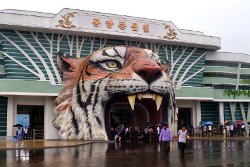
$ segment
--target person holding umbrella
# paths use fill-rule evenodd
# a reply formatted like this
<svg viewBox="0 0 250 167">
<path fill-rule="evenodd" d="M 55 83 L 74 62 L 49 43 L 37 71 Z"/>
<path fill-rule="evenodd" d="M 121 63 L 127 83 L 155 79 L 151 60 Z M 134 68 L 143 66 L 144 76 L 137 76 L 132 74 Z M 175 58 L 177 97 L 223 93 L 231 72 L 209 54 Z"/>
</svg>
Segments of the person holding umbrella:
<svg viewBox="0 0 250 167">
<path fill-rule="evenodd" d="M 17 124 L 12 127 L 18 127 L 16 130 L 16 137 L 19 142 L 22 138 L 22 129 L 23 125 L 19 124 Z"/>
<path fill-rule="evenodd" d="M 22 138 L 22 128 L 19 126 L 17 130 L 17 139 L 19 142 Z"/>
<path fill-rule="evenodd" d="M 213 123 L 211 121 L 207 121 L 206 123 L 205 121 L 205 126 L 208 126 L 208 133 L 210 137 L 212 134 L 212 127 Z"/>
</svg>

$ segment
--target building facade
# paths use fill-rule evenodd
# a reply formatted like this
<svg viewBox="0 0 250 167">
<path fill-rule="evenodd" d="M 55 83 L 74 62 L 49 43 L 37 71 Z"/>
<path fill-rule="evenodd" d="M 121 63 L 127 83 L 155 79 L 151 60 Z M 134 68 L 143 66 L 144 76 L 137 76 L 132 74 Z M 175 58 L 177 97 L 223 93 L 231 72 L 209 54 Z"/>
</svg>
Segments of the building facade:
<svg viewBox="0 0 250 167">
<path fill-rule="evenodd" d="M 135 46 L 148 49 L 159 54 L 160 58 L 168 64 L 168 71 L 176 90 L 176 99 L 178 110 L 178 124 L 182 124 L 198 126 L 201 121 L 211 121 L 215 123 L 223 123 L 230 120 L 243 120 L 246 125 L 250 118 L 250 56 L 245 54 L 219 52 L 221 42 L 219 38 L 205 35 L 201 32 L 179 29 L 171 22 L 94 12 L 69 9 L 64 9 L 56 14 L 42 13 L 29 11 L 7 10 L 0 11 L 0 104 L 0 136 L 7 137 L 15 135 L 14 125 L 23 121 L 22 123 L 35 129 L 42 139 L 58 139 L 57 130 L 53 127 L 52 122 L 55 118 L 53 111 L 54 101 L 62 87 L 63 78 L 56 64 L 56 53 L 60 50 L 76 58 L 82 58 L 103 47 L 120 45 L 127 46 Z"/>
</svg>

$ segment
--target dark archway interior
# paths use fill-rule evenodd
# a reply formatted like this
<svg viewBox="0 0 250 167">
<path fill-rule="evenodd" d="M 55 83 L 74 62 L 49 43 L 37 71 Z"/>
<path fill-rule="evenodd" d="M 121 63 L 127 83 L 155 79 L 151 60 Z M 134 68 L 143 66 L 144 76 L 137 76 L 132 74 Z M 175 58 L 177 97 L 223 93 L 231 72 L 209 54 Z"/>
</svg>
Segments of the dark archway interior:
<svg viewBox="0 0 250 167">
<path fill-rule="evenodd" d="M 146 124 L 146 123 L 150 121 L 148 111 L 143 105 L 137 103 L 135 104 L 135 108 L 133 111 L 131 108 L 129 104 L 130 103 L 115 103 L 111 105 L 109 111 L 110 109 L 110 128 L 114 128 L 119 124 L 123 124 L 126 126 L 135 125 L 141 127 L 139 128 L 143 128 Z"/>
<path fill-rule="evenodd" d="M 180 127 L 184 125 L 186 128 L 190 126 L 191 122 L 191 108 L 178 108 L 178 129 L 182 128 Z"/>
</svg>

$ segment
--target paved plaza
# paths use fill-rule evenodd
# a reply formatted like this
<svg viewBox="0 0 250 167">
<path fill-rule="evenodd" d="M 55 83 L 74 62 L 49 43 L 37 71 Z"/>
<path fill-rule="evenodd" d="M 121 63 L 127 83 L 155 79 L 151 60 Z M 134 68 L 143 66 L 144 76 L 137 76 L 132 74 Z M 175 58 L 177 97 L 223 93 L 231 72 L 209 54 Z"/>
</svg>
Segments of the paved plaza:
<svg viewBox="0 0 250 167">
<path fill-rule="evenodd" d="M 151 143 L 149 144 L 142 144 L 121 146 L 114 143 L 83 143 L 79 147 L 79 143 L 75 143 L 75 146 L 68 147 L 58 144 L 56 148 L 35 149 L 19 148 L 16 150 L 12 149 L 0 151 L 0 167 L 14 167 L 18 166 L 26 167 L 30 166 L 40 167 L 44 166 L 76 167 L 78 166 L 83 167 L 130 167 L 173 166 L 188 166 L 196 167 L 203 166 L 212 167 L 223 166 L 250 166 L 250 158 L 249 160 L 250 148 L 249 139 L 242 139 L 214 140 L 201 139 L 197 140 L 190 140 L 187 145 L 186 154 L 184 159 L 181 160 L 177 146 L 177 141 L 171 141 L 171 151 L 169 156 L 165 156 L 160 150 L 160 145 Z"/>
</svg>

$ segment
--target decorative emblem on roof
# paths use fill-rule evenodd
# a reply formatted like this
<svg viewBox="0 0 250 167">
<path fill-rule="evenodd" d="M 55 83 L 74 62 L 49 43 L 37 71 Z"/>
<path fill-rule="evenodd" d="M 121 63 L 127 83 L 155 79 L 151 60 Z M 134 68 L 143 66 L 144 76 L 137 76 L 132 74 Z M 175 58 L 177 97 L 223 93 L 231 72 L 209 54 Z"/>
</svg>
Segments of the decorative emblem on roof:
<svg viewBox="0 0 250 167">
<path fill-rule="evenodd" d="M 72 19 L 76 16 L 74 15 L 78 12 L 71 12 L 64 15 L 61 15 L 62 19 L 58 20 L 59 25 L 56 25 L 56 27 L 60 27 L 68 29 L 72 29 L 77 27 L 72 23 L 73 20 Z"/>
<path fill-rule="evenodd" d="M 148 33 L 149 31 L 149 24 L 144 24 L 143 27 L 143 31 Z"/>
<path fill-rule="evenodd" d="M 162 37 L 165 39 L 178 39 L 176 38 L 177 34 L 178 33 L 176 33 L 174 28 L 171 29 L 169 25 L 165 25 L 164 23 L 166 31 L 166 35 Z"/>
<path fill-rule="evenodd" d="M 121 30 L 125 30 L 126 29 L 126 25 L 125 21 L 121 20 L 123 21 L 119 21 L 119 25 L 118 26 Z"/>
<path fill-rule="evenodd" d="M 98 18 L 93 18 L 92 23 L 95 27 L 99 27 L 101 23 L 100 19 Z"/>
<path fill-rule="evenodd" d="M 131 27 L 132 31 L 138 31 L 138 26 L 139 28 L 138 23 L 134 22 L 133 22 L 132 21 Z"/>
<path fill-rule="evenodd" d="M 112 20 L 110 19 L 105 22 L 107 28 L 110 28 L 108 29 L 112 28 L 113 24 L 114 24 Z"/>
</svg>

